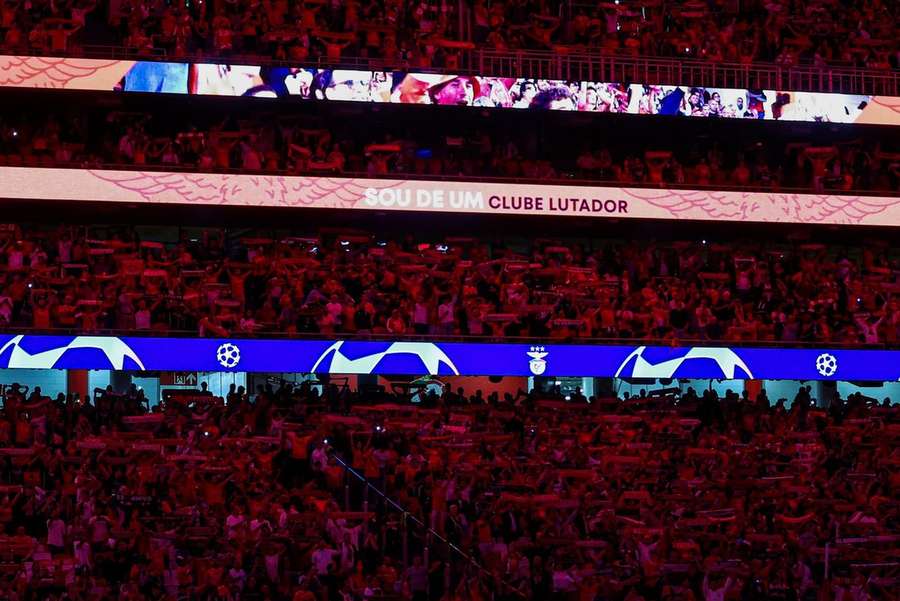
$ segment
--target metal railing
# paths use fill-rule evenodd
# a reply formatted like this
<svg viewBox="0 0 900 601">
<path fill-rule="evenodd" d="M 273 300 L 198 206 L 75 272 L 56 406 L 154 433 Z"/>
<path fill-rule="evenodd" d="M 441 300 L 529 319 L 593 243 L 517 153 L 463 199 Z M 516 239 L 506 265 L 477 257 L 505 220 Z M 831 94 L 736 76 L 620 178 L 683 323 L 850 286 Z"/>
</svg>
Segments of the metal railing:
<svg viewBox="0 0 900 601">
<path fill-rule="evenodd" d="M 846 65 L 833 65 L 822 67 L 807 65 L 784 66 L 772 63 L 720 63 L 686 58 L 638 56 L 603 52 L 558 53 L 534 50 L 506 51 L 487 49 L 461 50 L 455 73 L 492 76 L 539 78 L 604 82 L 682 85 L 727 88 L 759 88 L 783 91 L 799 91 L 900 96 L 900 70 L 875 70 Z M 325 57 L 307 58 L 301 65 L 268 59 L 264 57 L 239 55 L 174 57 L 157 50 L 149 53 L 126 47 L 87 45 L 71 52 L 69 56 L 110 59 L 155 60 L 173 60 L 193 62 L 225 62 L 236 64 L 282 65 L 371 70 L 392 70 L 445 71 L 440 68 L 423 68 L 401 61 L 362 57 L 342 57 L 336 61 Z"/>
<path fill-rule="evenodd" d="M 430 566 L 430 549 L 435 546 L 446 548 L 448 554 L 444 574 L 445 585 L 450 583 L 450 560 L 456 557 L 458 562 L 471 568 L 480 577 L 497 583 L 505 590 L 523 599 L 527 598 L 524 592 L 505 578 L 499 577 L 491 571 L 487 569 L 475 558 L 422 520 L 345 461 L 335 450 L 331 449 L 328 456 L 344 469 L 345 491 L 344 511 L 351 511 L 349 500 L 349 478 L 355 479 L 362 488 L 362 511 L 367 514 L 370 510 L 368 496 L 370 491 L 380 500 L 384 510 L 383 514 L 393 511 L 400 515 L 401 560 L 404 568 L 409 567 L 409 542 L 410 534 L 418 534 L 423 544 L 423 566 Z M 417 533 L 412 533 L 411 530 L 417 530 Z"/>
<path fill-rule="evenodd" d="M 502 52 L 487 50 L 472 51 L 472 59 L 478 61 L 472 71 L 499 76 L 528 76 L 540 78 L 610 82 L 700 86 L 704 87 L 773 89 L 780 91 L 801 91 L 894 96 L 900 94 L 900 70 L 877 71 L 850 67 L 801 65 L 788 67 L 770 63 L 716 63 L 702 60 L 594 54 L 558 54 L 536 51 Z"/>
</svg>

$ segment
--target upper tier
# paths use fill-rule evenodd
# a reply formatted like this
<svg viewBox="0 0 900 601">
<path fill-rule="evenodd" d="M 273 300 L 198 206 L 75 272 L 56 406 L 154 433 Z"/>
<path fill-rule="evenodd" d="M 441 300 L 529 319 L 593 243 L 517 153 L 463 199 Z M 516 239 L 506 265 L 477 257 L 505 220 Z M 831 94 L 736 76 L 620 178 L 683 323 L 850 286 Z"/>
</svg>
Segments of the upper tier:
<svg viewBox="0 0 900 601">
<path fill-rule="evenodd" d="M 379 61 L 382 65 L 457 71 L 488 67 L 495 71 L 514 63 L 525 76 L 569 78 L 574 65 L 582 78 L 595 69 L 598 58 L 662 58 L 668 60 L 636 62 L 680 74 L 685 70 L 719 73 L 720 80 L 701 79 L 703 85 L 735 85 L 884 94 L 883 80 L 895 80 L 898 64 L 897 3 L 889 0 L 835 3 L 750 0 L 725 6 L 695 2 L 685 4 L 650 0 L 618 0 L 589 7 L 570 2 L 420 2 L 285 0 L 259 3 L 248 0 L 221 2 L 152 3 L 135 0 L 113 3 L 66 0 L 58 2 L 6 2 L 0 21 L 0 45 L 10 53 L 59 54 L 109 53 L 113 47 L 134 54 L 181 58 L 189 56 L 241 57 L 257 62 L 269 60 L 300 62 L 323 59 L 333 64 L 347 64 L 346 56 Z M 761 79 L 800 66 L 792 86 Z M 755 63 L 768 63 L 758 69 L 749 67 Z M 663 80 L 659 83 L 695 83 Z"/>
</svg>

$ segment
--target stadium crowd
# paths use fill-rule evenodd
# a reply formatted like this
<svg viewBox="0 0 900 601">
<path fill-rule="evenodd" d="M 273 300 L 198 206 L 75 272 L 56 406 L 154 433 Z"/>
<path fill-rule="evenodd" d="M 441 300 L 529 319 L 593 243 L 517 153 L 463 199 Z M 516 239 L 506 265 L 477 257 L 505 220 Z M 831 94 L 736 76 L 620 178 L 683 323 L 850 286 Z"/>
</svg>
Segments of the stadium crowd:
<svg viewBox="0 0 900 601">
<path fill-rule="evenodd" d="M 252 57 L 298 61 L 321 56 L 337 62 L 343 56 L 375 57 L 397 65 L 456 68 L 462 52 L 477 47 L 498 50 L 541 50 L 559 53 L 597 52 L 696 58 L 716 62 L 774 61 L 785 66 L 799 63 L 856 65 L 874 69 L 897 68 L 900 49 L 896 42 L 897 4 L 890 0 L 843 1 L 817 0 L 749 0 L 735 4 L 720 1 L 675 3 L 658 0 L 618 0 L 596 4 L 549 0 L 473 1 L 333 0 L 215 1 L 191 0 L 181 3 L 128 0 L 106 3 L 93 0 L 5 0 L 0 15 L 0 41 L 8 52 L 74 53 L 86 45 L 120 45 L 142 53 L 181 57 L 193 54 Z"/>
<path fill-rule="evenodd" d="M 626 240 L 477 239 L 384 236 L 362 231 L 272 236 L 247 230 L 237 237 L 222 229 L 176 235 L 165 243 L 140 236 L 136 227 L 107 228 L 92 235 L 89 228 L 46 229 L 9 226 L 0 236 L 0 322 L 6 328 L 43 330 L 181 332 L 220 337 L 266 333 L 295 334 L 475 336 L 565 339 L 579 337 L 634 339 L 817 342 L 856 344 L 896 344 L 900 339 L 898 261 L 891 244 L 873 239 L 864 246 L 790 242 L 781 243 Z"/>
<path fill-rule="evenodd" d="M 580 180 L 628 185 L 804 189 L 817 192 L 863 190 L 897 192 L 900 188 L 900 150 L 894 137 L 863 134 L 824 137 L 806 131 L 777 138 L 768 131 L 704 133 L 698 144 L 685 144 L 676 134 L 665 141 L 641 129 L 601 129 L 580 143 L 572 143 L 583 123 L 558 121 L 554 126 L 522 128 L 520 122 L 500 124 L 486 120 L 433 122 L 426 129 L 419 120 L 376 122 L 365 128 L 356 128 L 353 121 L 325 115 L 284 115 L 257 113 L 245 119 L 192 117 L 183 120 L 167 112 L 112 111 L 85 110 L 77 114 L 21 115 L 14 113 L 0 115 L 0 164 L 10 165 L 90 167 L 113 166 L 293 174 L 349 174 L 370 177 L 397 175 L 442 177 L 519 178 L 544 182 Z"/>
<path fill-rule="evenodd" d="M 364 394 L 327 382 L 321 393 L 307 383 L 260 386 L 254 395 L 233 387 L 224 400 L 201 390 L 170 398 L 151 409 L 134 384 L 126 394 L 97 390 L 92 400 L 5 385 L 0 421 L 0 596 L 10 601 L 55 600 L 157 599 L 338 601 L 625 600 L 892 600 L 898 588 L 899 407 L 859 396 L 817 403 L 803 385 L 792 402 L 729 392 L 723 399 L 712 392 L 586 400 L 578 391 L 568 403 L 558 392 L 483 396 L 459 391 L 429 392 L 417 406 L 376 390 Z"/>
<path fill-rule="evenodd" d="M 321 381 L 232 388 L 224 399 L 202 389 L 148 400 L 141 388 L 95 390 L 89 399 L 0 383 L 0 600 L 7 601 L 643 601 L 833 601 L 896 600 L 900 584 L 900 409 L 888 399 L 821 397 L 802 384 L 793 399 L 675 389 L 619 399 L 536 391 L 486 395 L 428 380 L 414 397 L 374 387 L 358 391 L 334 375 Z M 300 233 L 289 222 L 265 229 L 0 224 L 0 331 L 155 334 L 237 338 L 257 336 L 464 337 L 538 341 L 578 339 L 809 343 L 871 346 L 900 344 L 900 260 L 890 235 L 867 234 L 864 243 L 800 238 L 751 240 L 577 238 L 443 235 L 435 223 L 421 222 L 411 234 L 309 225 Z M 900 153 L 895 133 L 883 129 L 760 123 L 758 109 L 686 87 L 678 114 L 717 118 L 694 120 L 690 136 L 673 117 L 662 141 L 656 116 L 617 126 L 615 117 L 552 118 L 537 110 L 514 122 L 509 112 L 441 109 L 382 120 L 350 103 L 271 101 L 272 112 L 209 100 L 107 94 L 98 106 L 42 109 L 50 101 L 9 91 L 0 110 L 0 165 L 95 168 L 165 171 L 591 181 L 622 185 L 899 193 Z M 7 54 L 77 54 L 89 46 L 112 45 L 159 57 L 219 56 L 296 62 L 368 56 L 391 66 L 456 69 L 471 49 L 677 57 L 717 62 L 846 65 L 882 70 L 900 68 L 900 2 L 893 0 L 610 1 L 583 5 L 579 0 L 182 0 L 0 0 L 0 49 Z M 614 112 L 613 83 L 557 99 L 596 112 Z M 467 78 L 434 76 L 439 83 L 420 89 L 435 104 L 460 104 Z M 525 81 L 498 106 L 537 106 L 538 83 Z M 640 111 L 655 114 L 658 89 L 647 85 Z M 249 95 L 276 95 L 268 81 Z"/>
</svg>

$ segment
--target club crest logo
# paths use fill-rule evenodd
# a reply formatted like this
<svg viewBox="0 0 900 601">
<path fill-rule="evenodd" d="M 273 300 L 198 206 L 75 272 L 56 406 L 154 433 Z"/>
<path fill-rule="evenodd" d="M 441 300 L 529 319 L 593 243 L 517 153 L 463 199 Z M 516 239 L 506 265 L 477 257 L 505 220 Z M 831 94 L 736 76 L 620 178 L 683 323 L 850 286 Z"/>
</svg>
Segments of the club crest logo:
<svg viewBox="0 0 900 601">
<path fill-rule="evenodd" d="M 531 358 L 529 362 L 529 368 L 532 374 L 538 376 L 542 375 L 546 370 L 547 363 L 544 358 L 550 354 L 546 351 L 544 346 L 531 346 L 526 355 Z"/>
</svg>

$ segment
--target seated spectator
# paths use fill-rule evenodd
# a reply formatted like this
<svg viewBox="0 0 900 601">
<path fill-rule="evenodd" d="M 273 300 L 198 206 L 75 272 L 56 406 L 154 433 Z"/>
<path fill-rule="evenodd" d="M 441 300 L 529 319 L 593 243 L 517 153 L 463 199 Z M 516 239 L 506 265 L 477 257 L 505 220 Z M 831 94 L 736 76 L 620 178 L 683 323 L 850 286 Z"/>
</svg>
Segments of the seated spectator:
<svg viewBox="0 0 900 601">
<path fill-rule="evenodd" d="M 547 131 L 516 127 L 473 114 L 470 120 L 439 122 L 424 130 L 414 124 L 391 123 L 364 128 L 324 115 L 309 118 L 277 114 L 255 114 L 235 125 L 229 115 L 221 123 L 214 109 L 185 123 L 163 111 L 157 114 L 119 113 L 87 109 L 74 114 L 4 115 L 0 118 L 0 164 L 81 167 L 103 163 L 117 166 L 179 168 L 212 171 L 235 169 L 252 173 L 317 174 L 340 173 L 371 177 L 406 175 L 425 175 L 449 178 L 494 177 L 570 182 L 574 180 L 657 187 L 742 187 L 767 190 L 795 189 L 822 194 L 861 191 L 896 192 L 900 187 L 900 152 L 887 127 L 860 134 L 855 130 L 798 140 L 789 130 L 781 137 L 747 133 L 744 129 L 724 129 L 704 145 L 682 144 L 678 136 L 664 144 L 639 124 L 621 123 L 614 131 L 598 130 L 617 139 L 614 144 L 595 142 L 574 146 L 570 139 L 585 128 L 580 121 L 568 123 L 563 116 Z M 535 101 L 575 106 L 568 88 L 563 86 L 536 94 Z M 443 82 L 442 95 L 452 83 Z"/>
</svg>

